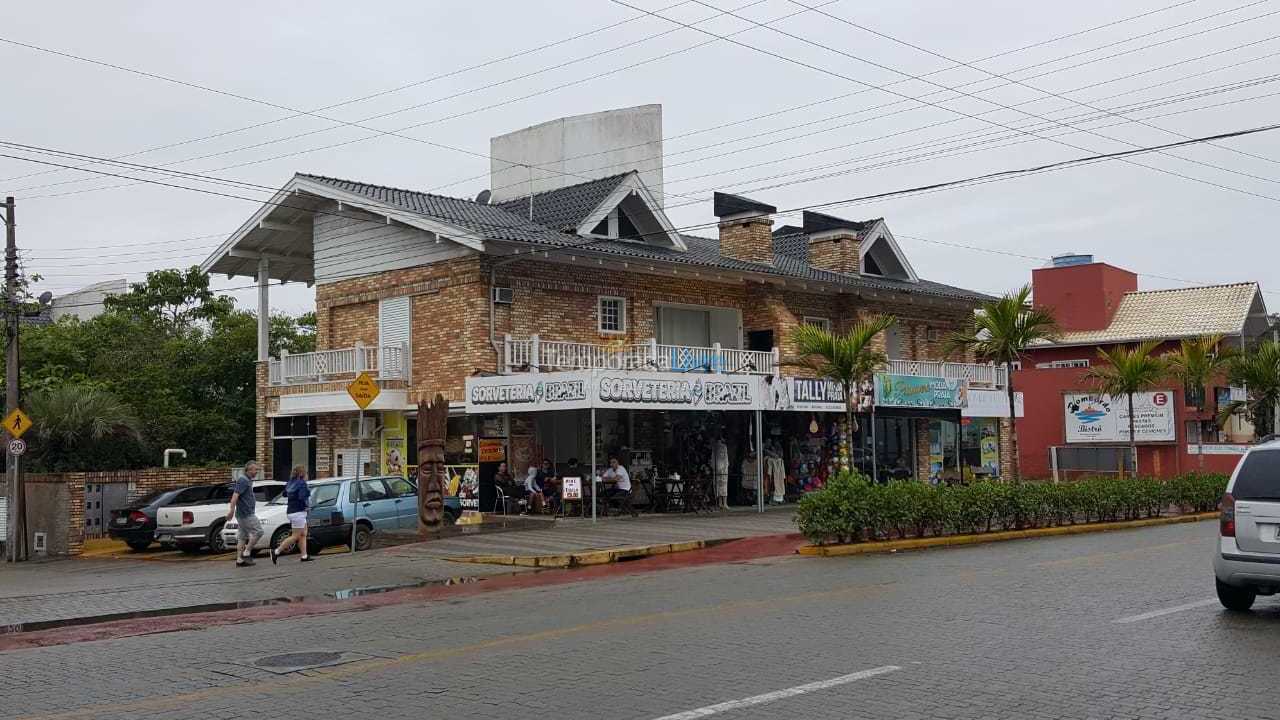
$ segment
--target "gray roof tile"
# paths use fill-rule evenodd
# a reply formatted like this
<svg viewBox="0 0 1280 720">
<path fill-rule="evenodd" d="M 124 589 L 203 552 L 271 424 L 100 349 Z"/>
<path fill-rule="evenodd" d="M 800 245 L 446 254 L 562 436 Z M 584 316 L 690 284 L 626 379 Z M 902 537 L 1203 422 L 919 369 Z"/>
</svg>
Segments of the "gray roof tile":
<svg viewBox="0 0 1280 720">
<path fill-rule="evenodd" d="M 495 205 L 480 204 L 473 201 L 310 174 L 298 174 L 303 178 L 369 198 L 376 203 L 423 215 L 431 219 L 460 227 L 492 240 L 532 244 L 553 247 L 581 247 L 582 251 L 628 257 L 656 262 L 700 266 L 727 271 L 752 272 L 844 286 L 852 290 L 859 289 L 912 292 L 979 302 L 991 299 L 985 294 L 924 280 L 914 283 L 884 278 L 836 273 L 808 266 L 808 238 L 802 233 L 791 235 L 774 235 L 775 263 L 771 265 L 743 261 L 721 255 L 718 239 L 681 234 L 687 251 L 631 240 L 602 240 L 559 231 L 536 221 L 540 217 L 549 222 L 576 226 L 609 195 L 626 174 L 613 176 L 534 195 L 534 221 L 517 211 L 528 199 L 514 200 Z M 539 206 L 546 208 L 539 216 Z"/>
</svg>

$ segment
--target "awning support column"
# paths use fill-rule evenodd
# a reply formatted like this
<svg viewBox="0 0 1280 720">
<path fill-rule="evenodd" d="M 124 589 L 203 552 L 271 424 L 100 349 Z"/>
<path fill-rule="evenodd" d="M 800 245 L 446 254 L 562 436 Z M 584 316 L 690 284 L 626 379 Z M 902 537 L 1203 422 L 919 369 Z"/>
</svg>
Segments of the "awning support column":
<svg viewBox="0 0 1280 720">
<path fill-rule="evenodd" d="M 258 260 L 257 284 L 258 288 L 258 329 L 257 358 L 260 362 L 269 360 L 269 333 L 270 319 L 269 315 L 268 260 L 265 256 Z"/>
</svg>

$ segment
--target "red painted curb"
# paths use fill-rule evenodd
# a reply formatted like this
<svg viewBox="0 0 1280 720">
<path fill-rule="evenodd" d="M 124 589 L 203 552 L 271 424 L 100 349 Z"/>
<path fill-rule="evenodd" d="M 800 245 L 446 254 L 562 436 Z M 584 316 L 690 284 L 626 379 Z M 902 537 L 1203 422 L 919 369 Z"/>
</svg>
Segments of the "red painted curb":
<svg viewBox="0 0 1280 720">
<path fill-rule="evenodd" d="M 361 611 L 402 604 L 460 598 L 482 594 L 597 580 L 642 573 L 795 554 L 805 540 L 799 533 L 756 537 L 727 542 L 705 549 L 649 557 L 609 564 L 558 570 L 526 571 L 456 584 L 404 589 L 348 600 L 307 600 L 263 607 L 112 621 L 0 636 L 0 652 L 152 634 L 202 629 L 217 626 Z"/>
</svg>

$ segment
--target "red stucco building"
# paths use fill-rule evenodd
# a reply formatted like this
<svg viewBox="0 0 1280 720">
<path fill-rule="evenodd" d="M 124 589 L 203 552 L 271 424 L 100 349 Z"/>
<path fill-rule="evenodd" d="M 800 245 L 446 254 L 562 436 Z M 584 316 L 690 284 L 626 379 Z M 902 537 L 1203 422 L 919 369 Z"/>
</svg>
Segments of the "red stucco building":
<svg viewBox="0 0 1280 720">
<path fill-rule="evenodd" d="M 1128 401 L 1098 395 L 1084 374 L 1099 360 L 1099 349 L 1153 340 L 1162 341 L 1161 352 L 1175 350 L 1182 339 L 1221 334 L 1225 343 L 1245 347 L 1270 331 L 1268 315 L 1258 283 L 1250 283 L 1139 291 L 1137 274 L 1081 255 L 1058 256 L 1050 266 L 1033 270 L 1033 305 L 1052 310 L 1063 332 L 1055 342 L 1043 344 L 1030 351 L 1013 378 L 1015 387 L 1025 395 L 1026 418 L 1018 421 L 1018 444 L 1022 473 L 1027 478 L 1071 478 L 1083 475 L 1134 471 L 1128 450 Z M 1137 473 L 1165 477 L 1197 469 L 1230 472 L 1254 430 L 1241 416 L 1220 428 L 1215 420 L 1218 406 L 1243 393 L 1218 380 L 1199 398 L 1170 380 L 1157 390 L 1136 397 L 1134 415 L 1138 433 Z"/>
</svg>

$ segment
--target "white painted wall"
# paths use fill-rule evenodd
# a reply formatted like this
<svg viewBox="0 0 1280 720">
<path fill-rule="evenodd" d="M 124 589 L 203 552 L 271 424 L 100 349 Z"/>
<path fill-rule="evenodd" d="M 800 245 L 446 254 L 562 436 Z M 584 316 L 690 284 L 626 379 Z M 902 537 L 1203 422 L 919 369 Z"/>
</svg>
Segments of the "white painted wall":
<svg viewBox="0 0 1280 720">
<path fill-rule="evenodd" d="M 640 171 L 641 178 L 661 206 L 663 193 L 662 136 L 662 108 L 659 103 L 557 119 L 490 139 L 492 203 L 529 195 L 531 172 L 533 192 L 542 192 L 632 170 Z"/>
<path fill-rule="evenodd" d="M 418 229 L 396 224 L 387 225 L 383 220 L 371 214 L 348 209 L 339 215 L 335 203 L 315 215 L 313 237 L 314 273 L 317 284 L 349 279 L 359 276 L 424 265 L 465 255 L 472 251 L 445 238 L 438 243 L 434 235 Z"/>
<path fill-rule="evenodd" d="M 86 322 L 104 311 L 104 300 L 111 295 L 120 295 L 128 292 L 128 284 L 124 277 L 97 283 L 65 295 L 54 298 L 52 302 L 51 315 L 54 321 L 66 316 L 75 317 Z"/>
</svg>

